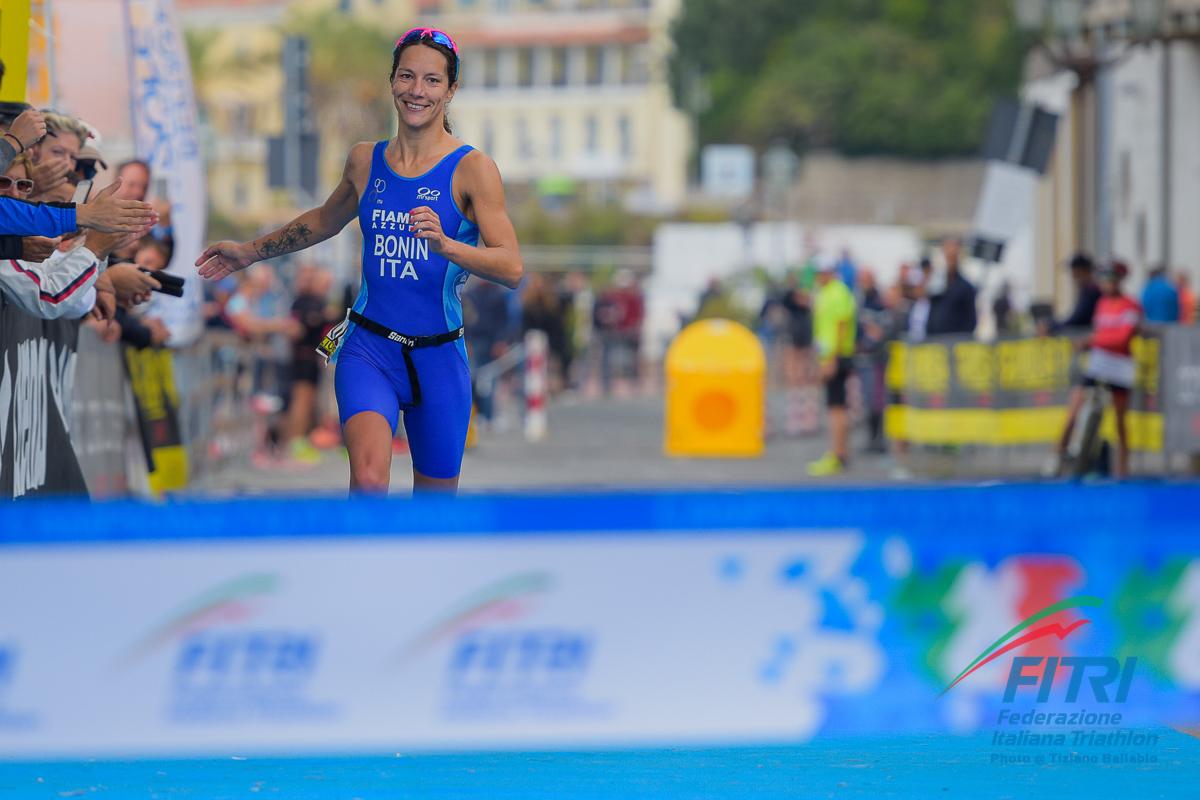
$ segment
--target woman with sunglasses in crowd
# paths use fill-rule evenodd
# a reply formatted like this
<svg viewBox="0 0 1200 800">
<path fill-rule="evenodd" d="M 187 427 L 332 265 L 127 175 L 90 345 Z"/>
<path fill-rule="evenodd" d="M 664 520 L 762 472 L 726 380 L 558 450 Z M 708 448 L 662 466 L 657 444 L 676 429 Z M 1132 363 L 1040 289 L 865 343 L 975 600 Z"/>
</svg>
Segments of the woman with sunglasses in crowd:
<svg viewBox="0 0 1200 800">
<path fill-rule="evenodd" d="M 92 230 L 71 235 L 72 244 L 64 244 L 67 238 L 19 237 L 18 242 L 22 251 L 19 256 L 0 259 L 0 293 L 13 305 L 31 315 L 45 319 L 78 319 L 91 312 L 96 320 L 111 320 L 117 303 L 128 305 L 142 302 L 157 282 L 125 265 L 105 269 L 104 264 L 113 249 L 122 242 L 145 233 L 145 229 L 132 233 L 102 233 Z M 0 196 L 24 201 L 36 189 L 35 183 L 30 177 L 30 159 L 26 153 L 16 158 L 0 178 Z"/>
<path fill-rule="evenodd" d="M 396 135 L 390 140 L 356 145 L 349 154 L 341 181 L 321 207 L 308 211 L 273 233 L 247 243 L 221 242 L 209 247 L 196 262 L 202 277 L 218 280 L 257 261 L 301 250 L 330 238 L 357 216 L 363 234 L 362 289 L 347 318 L 324 339 L 321 350 L 338 363 L 335 384 L 344 438 L 349 453 L 351 492 L 386 492 L 389 485 L 393 436 L 402 415 L 413 461 L 414 490 L 456 491 L 471 409 L 471 384 L 463 335 L 460 294 L 469 273 L 515 289 L 524 274 L 517 239 L 507 212 L 501 178 L 493 160 L 453 136 L 446 112 L 458 86 L 460 64 L 457 46 L 444 31 L 415 27 L 396 41 L 390 70 L 391 92 L 399 120 Z"/>
</svg>

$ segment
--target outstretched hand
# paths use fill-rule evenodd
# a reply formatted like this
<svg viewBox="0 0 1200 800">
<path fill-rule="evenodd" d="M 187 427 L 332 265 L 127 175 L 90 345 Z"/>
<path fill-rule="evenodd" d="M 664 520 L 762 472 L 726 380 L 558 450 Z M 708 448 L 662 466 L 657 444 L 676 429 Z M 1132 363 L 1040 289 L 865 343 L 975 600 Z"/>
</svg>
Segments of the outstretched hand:
<svg viewBox="0 0 1200 800">
<path fill-rule="evenodd" d="M 148 203 L 120 198 L 116 194 L 123 180 L 118 177 L 92 200 L 87 203 L 77 207 L 77 222 L 80 227 L 85 227 L 105 233 L 133 233 L 145 230 L 153 226 L 158 221 L 158 215 Z"/>
<path fill-rule="evenodd" d="M 219 280 L 245 268 L 251 265 L 256 260 L 252 251 L 246 245 L 230 241 L 221 241 L 207 248 L 196 261 L 194 265 L 199 268 L 198 274 L 203 278 L 210 280 Z"/>
</svg>

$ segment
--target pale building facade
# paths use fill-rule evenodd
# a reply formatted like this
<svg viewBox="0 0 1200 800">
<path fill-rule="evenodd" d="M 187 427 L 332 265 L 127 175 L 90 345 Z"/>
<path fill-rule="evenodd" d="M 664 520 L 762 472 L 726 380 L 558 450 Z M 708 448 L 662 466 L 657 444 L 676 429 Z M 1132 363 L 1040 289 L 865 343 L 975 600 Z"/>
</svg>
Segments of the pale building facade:
<svg viewBox="0 0 1200 800">
<path fill-rule="evenodd" d="M 1200 279 L 1200 225 L 1195 224 L 1200 203 L 1200 0 L 1165 0 L 1154 33 L 1136 33 L 1135 6 L 1128 0 L 1103 0 L 1088 7 L 1079 39 L 1052 44 L 1056 49 L 1088 54 L 1074 69 L 1048 74 L 1026 85 L 1026 97 L 1061 115 L 1052 167 L 1038 187 L 1030 252 L 1035 280 L 1034 297 L 1052 299 L 1061 313 L 1070 307 L 1075 295 L 1063 263 L 1076 249 L 1092 252 L 1102 259 L 1121 258 L 1132 268 L 1131 290 L 1138 292 L 1150 270 L 1163 265 L 1172 273 L 1189 273 L 1194 286 Z"/>
<path fill-rule="evenodd" d="M 687 163 L 692 140 L 688 118 L 673 106 L 667 79 L 667 60 L 670 51 L 669 24 L 679 10 L 679 0 L 425 0 L 417 7 L 422 23 L 445 28 L 462 48 L 463 64 L 460 90 L 450 109 L 455 133 L 494 157 L 506 182 L 534 186 L 546 180 L 602 185 L 632 208 L 674 210 L 684 202 L 687 190 Z"/>
</svg>

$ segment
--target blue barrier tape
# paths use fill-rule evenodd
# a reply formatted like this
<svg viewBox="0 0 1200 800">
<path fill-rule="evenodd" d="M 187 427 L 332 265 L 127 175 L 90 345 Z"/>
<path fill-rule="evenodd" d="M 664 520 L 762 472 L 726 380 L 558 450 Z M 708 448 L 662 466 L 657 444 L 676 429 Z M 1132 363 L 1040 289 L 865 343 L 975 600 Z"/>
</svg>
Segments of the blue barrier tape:
<svg viewBox="0 0 1200 800">
<path fill-rule="evenodd" d="M 1200 484 L 1136 484 L 1087 486 L 1051 484 L 972 487 L 840 488 L 813 490 L 754 490 L 646 492 L 496 496 L 469 495 L 458 498 L 370 499 L 297 498 L 167 502 L 159 505 L 133 502 L 90 503 L 78 500 L 42 500 L 0 505 L 0 546 L 9 545 L 196 540 L 305 538 L 335 536 L 492 535 L 642 531 L 671 532 L 808 529 L 869 529 L 873 532 L 927 533 L 944 539 L 944 551 L 983 555 L 1037 547 L 1042 539 L 1098 534 L 1165 537 L 1194 535 L 1200 528 Z M 987 537 L 957 527 L 978 519 Z"/>
</svg>

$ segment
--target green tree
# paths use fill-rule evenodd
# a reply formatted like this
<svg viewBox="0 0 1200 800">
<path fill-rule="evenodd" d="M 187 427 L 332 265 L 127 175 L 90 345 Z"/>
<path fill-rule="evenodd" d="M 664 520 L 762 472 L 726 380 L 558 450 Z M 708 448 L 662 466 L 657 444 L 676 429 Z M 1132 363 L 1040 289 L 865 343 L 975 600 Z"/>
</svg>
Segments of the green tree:
<svg viewBox="0 0 1200 800">
<path fill-rule="evenodd" d="M 915 157 L 932 157 L 973 153 L 979 148 L 993 98 L 1014 93 L 1019 83 L 1024 43 L 1014 29 L 1009 0 L 808 0 L 687 0 L 673 30 L 675 48 L 670 71 L 677 104 L 686 109 L 703 95 L 708 101 L 699 116 L 701 142 L 737 141 L 762 146 L 777 138 L 799 147 L 831 147 L 848 154 L 890 154 Z"/>
<path fill-rule="evenodd" d="M 329 9 L 315 13 L 295 14 L 284 25 L 285 34 L 307 37 L 309 45 L 312 106 L 320 111 L 324 122 L 337 121 L 322 128 L 335 128 L 339 138 L 346 142 L 375 139 L 394 133 L 394 112 L 389 89 L 390 58 L 394 42 L 379 27 L 366 24 L 358 18 Z"/>
</svg>

